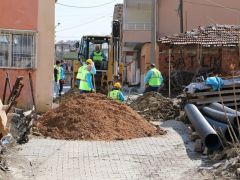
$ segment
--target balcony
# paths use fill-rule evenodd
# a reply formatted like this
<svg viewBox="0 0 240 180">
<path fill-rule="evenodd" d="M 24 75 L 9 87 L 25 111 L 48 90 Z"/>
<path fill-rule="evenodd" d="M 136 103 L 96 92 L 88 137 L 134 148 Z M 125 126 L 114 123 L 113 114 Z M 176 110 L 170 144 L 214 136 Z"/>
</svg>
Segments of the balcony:
<svg viewBox="0 0 240 180">
<path fill-rule="evenodd" d="M 151 8 L 152 2 L 151 0 L 126 0 L 125 3 L 127 8 Z"/>
<path fill-rule="evenodd" d="M 151 30 L 151 23 L 125 23 L 123 27 L 123 30 L 140 30 L 147 31 Z"/>
</svg>

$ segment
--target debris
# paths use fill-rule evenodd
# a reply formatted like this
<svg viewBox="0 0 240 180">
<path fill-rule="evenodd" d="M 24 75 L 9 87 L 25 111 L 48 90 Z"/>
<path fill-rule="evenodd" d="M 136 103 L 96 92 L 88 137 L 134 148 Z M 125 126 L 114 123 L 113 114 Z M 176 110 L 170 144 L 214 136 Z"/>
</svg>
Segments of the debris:
<svg viewBox="0 0 240 180">
<path fill-rule="evenodd" d="M 13 109 L 13 113 L 11 113 L 12 118 L 11 119 L 12 125 L 10 129 L 11 133 L 16 141 L 21 144 L 24 143 L 28 142 L 28 136 L 30 133 L 33 123 L 33 122 L 36 118 L 36 114 L 34 106 L 33 109 L 25 112 L 23 110 L 15 108 Z"/>
<path fill-rule="evenodd" d="M 237 168 L 236 174 L 239 176 L 240 176 L 240 168 Z"/>
<path fill-rule="evenodd" d="M 39 132 L 45 136 L 47 136 L 58 139 L 73 139 L 96 140 L 118 140 L 159 135 L 160 134 L 166 134 L 166 130 L 158 129 L 148 122 L 138 114 L 129 107 L 122 103 L 115 102 L 106 96 L 102 94 L 97 94 L 89 94 L 79 95 L 71 98 L 63 104 L 62 104 L 57 108 L 49 111 L 44 114 L 39 118 L 37 126 Z"/>
<path fill-rule="evenodd" d="M 223 163 L 216 163 L 213 165 L 213 169 L 214 167 L 215 169 L 220 167 L 222 164 Z"/>
<path fill-rule="evenodd" d="M 7 172 L 5 171 L 9 171 L 9 168 L 8 168 L 6 160 L 1 157 L 0 160 L 0 168 L 1 170 Z"/>
<path fill-rule="evenodd" d="M 1 144 L 3 145 L 7 145 L 12 143 L 13 142 L 13 138 L 11 134 L 9 134 L 5 136 L 1 139 Z"/>
<path fill-rule="evenodd" d="M 190 140 L 195 141 L 196 139 L 200 139 L 200 137 L 198 133 L 196 132 L 192 132 L 190 136 Z"/>
<path fill-rule="evenodd" d="M 202 139 L 201 141 L 201 139 L 197 139 L 194 144 L 194 148 L 195 152 L 197 152 L 201 153 L 203 149 Z"/>
<path fill-rule="evenodd" d="M 129 105 L 135 110 L 141 112 L 139 113 L 149 120 L 160 120 L 158 119 L 164 120 L 168 120 L 175 119 L 180 113 L 179 107 L 169 98 L 167 98 L 156 92 L 149 92 L 139 97 Z"/>
<path fill-rule="evenodd" d="M 2 102 L 0 98 L 0 138 L 1 138 L 8 133 L 7 124 L 7 115 L 4 109 L 4 104 L 3 106 Z"/>
</svg>

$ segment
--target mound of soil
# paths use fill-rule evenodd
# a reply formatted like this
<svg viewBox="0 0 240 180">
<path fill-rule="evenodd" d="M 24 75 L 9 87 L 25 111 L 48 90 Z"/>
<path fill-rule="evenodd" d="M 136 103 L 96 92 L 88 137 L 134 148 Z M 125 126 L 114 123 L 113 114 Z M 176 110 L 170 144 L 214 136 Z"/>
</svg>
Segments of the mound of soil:
<svg viewBox="0 0 240 180">
<path fill-rule="evenodd" d="M 119 103 L 112 100 L 104 95 L 100 94 L 96 94 L 87 94 L 75 96 L 69 99 L 63 104 L 61 103 L 59 107 L 55 109 L 49 111 L 44 114 L 39 119 L 37 127 L 40 133 L 46 136 L 58 139 L 70 139 L 97 140 L 118 140 L 136 138 L 142 137 L 153 136 L 167 133 L 163 130 L 154 126 L 148 122 L 137 113 L 129 107 L 124 104 Z"/>
<path fill-rule="evenodd" d="M 80 94 L 80 90 L 77 88 L 73 88 L 71 89 L 64 94 L 60 97 L 58 97 L 53 101 L 56 102 L 64 103 L 69 100 L 69 98 L 72 98 L 78 96 Z"/>
<path fill-rule="evenodd" d="M 168 98 L 167 98 L 156 92 L 149 92 L 139 97 L 134 101 L 130 104 L 131 107 L 144 117 L 149 120 L 168 120 L 175 119 L 180 113 L 180 108 L 176 105 L 173 103 L 172 99 Z"/>
</svg>

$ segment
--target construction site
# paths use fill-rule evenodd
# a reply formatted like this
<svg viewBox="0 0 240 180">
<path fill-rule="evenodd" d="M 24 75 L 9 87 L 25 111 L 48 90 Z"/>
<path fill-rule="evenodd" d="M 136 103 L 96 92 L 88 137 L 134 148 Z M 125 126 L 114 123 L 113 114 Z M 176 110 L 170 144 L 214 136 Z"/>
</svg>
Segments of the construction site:
<svg viewBox="0 0 240 180">
<path fill-rule="evenodd" d="M 60 0 L 0 0 L 0 151 L 0 179 L 9 180 L 125 180 L 167 180 L 173 179 L 179 180 L 240 179 L 240 5 L 240 1 L 212 0 L 98 0 L 77 2 Z"/>
</svg>

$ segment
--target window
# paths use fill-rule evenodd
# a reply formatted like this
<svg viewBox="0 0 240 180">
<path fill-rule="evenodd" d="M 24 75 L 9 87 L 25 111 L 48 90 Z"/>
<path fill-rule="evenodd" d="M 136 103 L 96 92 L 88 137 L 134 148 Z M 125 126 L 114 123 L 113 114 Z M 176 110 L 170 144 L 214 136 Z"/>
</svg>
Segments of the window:
<svg viewBox="0 0 240 180">
<path fill-rule="evenodd" d="M 24 32 L 18 31 L 1 31 L 0 29 L 0 67 L 10 67 L 27 68 L 31 68 L 35 67 L 36 61 L 36 52 L 35 54 L 36 48 L 35 38 L 35 34 L 36 33 L 23 31 Z"/>
<path fill-rule="evenodd" d="M 7 35 L 2 34 L 1 36 L 0 34 L 0 66 L 6 66 L 8 65 L 9 53 L 9 36 Z"/>
</svg>

